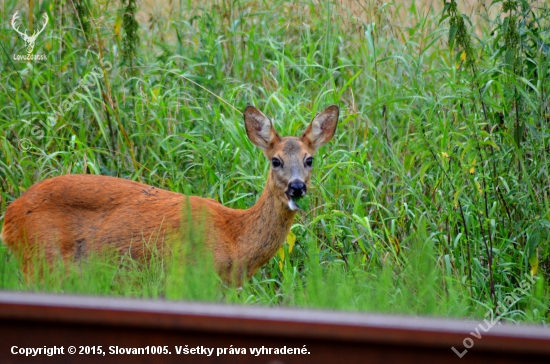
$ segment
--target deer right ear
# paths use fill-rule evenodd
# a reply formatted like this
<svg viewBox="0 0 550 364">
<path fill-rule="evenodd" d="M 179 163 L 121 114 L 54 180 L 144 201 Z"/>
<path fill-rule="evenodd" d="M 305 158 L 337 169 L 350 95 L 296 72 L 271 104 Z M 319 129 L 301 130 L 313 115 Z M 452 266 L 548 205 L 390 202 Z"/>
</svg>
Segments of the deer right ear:
<svg viewBox="0 0 550 364">
<path fill-rule="evenodd" d="M 246 131 L 249 138 L 254 144 L 264 150 L 266 150 L 269 145 L 280 138 L 280 137 L 274 129 L 270 120 L 259 110 L 252 106 L 247 106 L 244 112 L 244 118 Z"/>
<path fill-rule="evenodd" d="M 335 105 L 331 105 L 315 117 L 301 137 L 303 141 L 315 150 L 328 142 L 333 136 L 337 126 L 339 114 L 339 108 Z"/>
</svg>

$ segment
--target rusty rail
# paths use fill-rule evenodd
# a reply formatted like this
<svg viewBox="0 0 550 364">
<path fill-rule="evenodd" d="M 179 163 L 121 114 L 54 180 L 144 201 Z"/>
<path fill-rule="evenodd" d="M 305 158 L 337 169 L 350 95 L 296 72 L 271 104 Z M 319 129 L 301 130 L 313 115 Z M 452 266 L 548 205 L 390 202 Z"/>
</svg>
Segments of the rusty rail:
<svg viewBox="0 0 550 364">
<path fill-rule="evenodd" d="M 477 363 L 498 362 L 547 363 L 550 358 L 550 329 L 538 326 L 518 325 L 494 325 L 487 333 L 479 329 L 480 322 L 433 318 L 425 318 L 292 309 L 236 306 L 200 303 L 179 302 L 8 292 L 0 292 L 0 363 L 152 363 L 225 363 L 393 363 L 420 362 L 424 363 L 459 362 Z M 134 348 L 144 354 L 120 354 Z M 251 348 L 259 349 L 265 349 L 260 355 L 251 354 Z M 203 351 L 193 354 L 183 354 L 183 349 Z M 69 354 L 70 347 L 75 347 L 76 354 Z M 234 353 L 245 348 L 246 354 Z"/>
</svg>

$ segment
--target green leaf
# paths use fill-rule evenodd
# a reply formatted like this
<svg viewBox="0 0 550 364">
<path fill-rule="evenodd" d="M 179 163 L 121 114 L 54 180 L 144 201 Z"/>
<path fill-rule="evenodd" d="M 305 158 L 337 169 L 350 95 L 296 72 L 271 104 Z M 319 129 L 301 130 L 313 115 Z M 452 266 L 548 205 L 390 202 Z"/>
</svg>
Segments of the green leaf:
<svg viewBox="0 0 550 364">
<path fill-rule="evenodd" d="M 527 245 L 527 256 L 531 271 L 532 276 L 536 274 L 538 270 L 538 248 L 541 244 L 541 242 L 546 242 L 548 235 L 548 231 L 544 223 L 538 223 L 531 233 L 528 238 Z"/>
<path fill-rule="evenodd" d="M 447 12 L 450 5 L 450 3 L 445 1 L 444 4 L 444 8 L 442 12 L 442 15 L 440 19 L 439 24 L 440 24 L 446 19 L 450 17 L 450 16 Z"/>
<path fill-rule="evenodd" d="M 449 30 L 449 47 L 451 51 L 452 51 L 454 47 L 454 43 L 456 35 L 458 28 L 456 25 L 451 25 L 450 29 Z"/>
<path fill-rule="evenodd" d="M 463 18 L 467 20 L 467 21 L 471 27 L 473 26 L 471 21 L 467 15 L 465 14 L 461 14 Z"/>
</svg>

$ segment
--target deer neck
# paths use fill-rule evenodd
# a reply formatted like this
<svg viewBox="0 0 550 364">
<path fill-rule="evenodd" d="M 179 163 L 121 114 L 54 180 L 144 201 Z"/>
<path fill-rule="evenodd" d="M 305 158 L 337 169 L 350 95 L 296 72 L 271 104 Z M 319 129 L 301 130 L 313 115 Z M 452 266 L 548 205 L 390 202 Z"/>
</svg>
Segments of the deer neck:
<svg viewBox="0 0 550 364">
<path fill-rule="evenodd" d="M 248 270 L 249 275 L 252 275 L 257 269 L 274 256 L 285 240 L 289 232 L 297 211 L 291 211 L 287 206 L 274 192 L 275 188 L 271 176 L 269 176 L 264 190 L 260 197 L 254 206 L 244 212 L 242 216 L 244 230 L 239 241 L 239 249 L 243 254 Z"/>
</svg>

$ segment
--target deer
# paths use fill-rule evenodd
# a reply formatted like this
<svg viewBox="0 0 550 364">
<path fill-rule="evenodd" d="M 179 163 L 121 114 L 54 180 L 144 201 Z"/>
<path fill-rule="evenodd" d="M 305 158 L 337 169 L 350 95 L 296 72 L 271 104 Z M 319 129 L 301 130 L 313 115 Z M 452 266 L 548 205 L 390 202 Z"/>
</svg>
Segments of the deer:
<svg viewBox="0 0 550 364">
<path fill-rule="evenodd" d="M 180 238 L 193 229 L 204 231 L 202 243 L 212 255 L 216 272 L 225 283 L 239 286 L 272 258 L 284 243 L 299 208 L 300 199 L 307 194 L 310 185 L 314 156 L 317 150 L 332 139 L 338 123 L 339 108 L 333 104 L 314 117 L 300 137 L 280 137 L 269 118 L 253 106 L 247 106 L 244 112 L 244 124 L 249 140 L 262 150 L 270 165 L 264 190 L 254 205 L 246 210 L 228 208 L 213 199 L 181 194 L 125 179 L 91 174 L 79 174 L 59 176 L 36 183 L 8 206 L 5 213 L 2 240 L 13 253 L 20 258 L 23 272 L 32 272 L 33 254 L 41 250 L 48 262 L 57 256 L 68 262 L 77 262 L 90 253 L 108 247 L 135 258 L 143 256 L 149 244 L 163 246 L 171 235 Z"/>
<path fill-rule="evenodd" d="M 49 19 L 46 13 L 43 14 L 44 21 L 41 29 L 33 32 L 33 34 L 29 36 L 27 33 L 27 29 L 24 33 L 19 30 L 19 26 L 16 26 L 16 22 L 18 18 L 18 10 L 13 15 L 11 24 L 14 30 L 22 37 L 26 44 L 27 52 L 29 54 L 31 54 L 35 45 L 36 40 L 39 34 L 45 29 Z"/>
</svg>

